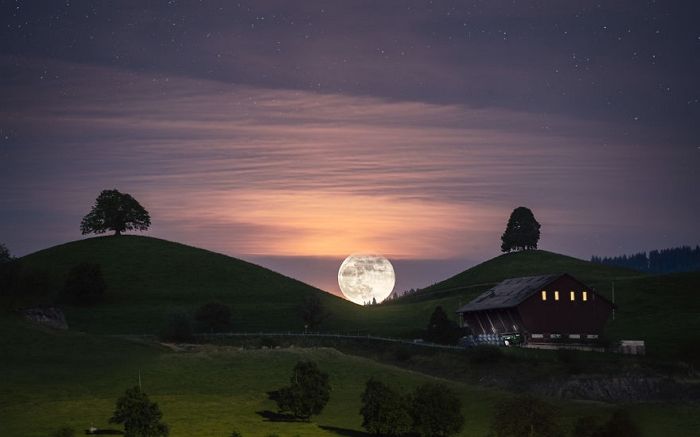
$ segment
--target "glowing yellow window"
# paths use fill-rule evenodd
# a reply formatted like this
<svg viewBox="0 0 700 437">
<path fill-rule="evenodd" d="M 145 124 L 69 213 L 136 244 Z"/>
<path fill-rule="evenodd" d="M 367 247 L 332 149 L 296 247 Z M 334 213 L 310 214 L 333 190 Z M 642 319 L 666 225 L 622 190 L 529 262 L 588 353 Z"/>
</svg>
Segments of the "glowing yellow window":
<svg viewBox="0 0 700 437">
<path fill-rule="evenodd" d="M 573 301 L 575 300 L 575 293 L 574 291 L 570 291 L 570 300 Z"/>
<path fill-rule="evenodd" d="M 588 300 L 588 296 L 587 291 L 583 291 L 582 294 L 582 299 L 583 301 L 587 301 Z"/>
<path fill-rule="evenodd" d="M 559 291 L 554 291 L 554 297 L 555 301 L 558 301 L 559 299 Z"/>
<path fill-rule="evenodd" d="M 542 292 L 541 290 L 541 297 L 542 301 L 546 301 L 547 299 L 547 293 L 544 289 Z"/>
</svg>

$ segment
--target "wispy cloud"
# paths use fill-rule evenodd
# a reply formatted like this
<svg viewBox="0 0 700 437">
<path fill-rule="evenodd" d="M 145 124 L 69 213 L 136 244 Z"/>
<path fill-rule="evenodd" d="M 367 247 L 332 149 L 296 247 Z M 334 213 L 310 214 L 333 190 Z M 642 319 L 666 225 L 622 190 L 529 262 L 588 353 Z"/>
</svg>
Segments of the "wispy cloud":
<svg viewBox="0 0 700 437">
<path fill-rule="evenodd" d="M 48 223 L 52 214 L 62 217 L 62 236 L 74 229 L 100 189 L 115 187 L 133 194 L 152 212 L 154 234 L 241 256 L 341 257 L 360 250 L 382 253 L 396 259 L 473 259 L 497 253 L 500 232 L 510 210 L 522 203 L 532 207 L 546 225 L 543 242 L 569 250 L 592 251 L 595 243 L 584 241 L 592 223 L 616 223 L 630 210 L 616 204 L 625 194 L 614 185 L 619 177 L 632 178 L 657 164 L 655 158 L 620 140 L 610 148 L 612 124 L 496 109 L 250 87 L 178 77 L 155 81 L 148 75 L 116 69 L 41 60 L 42 65 L 67 77 L 59 88 L 19 82 L 1 95 L 8 104 L 0 108 L 3 123 L 13 134 L 3 152 L 3 184 L 0 193 L 10 211 L 26 211 L 40 205 Z M 4 231 L 25 226 L 21 220 L 2 222 Z M 23 233 L 42 233 L 35 222 Z M 41 248 L 27 243 L 26 250 Z"/>
</svg>

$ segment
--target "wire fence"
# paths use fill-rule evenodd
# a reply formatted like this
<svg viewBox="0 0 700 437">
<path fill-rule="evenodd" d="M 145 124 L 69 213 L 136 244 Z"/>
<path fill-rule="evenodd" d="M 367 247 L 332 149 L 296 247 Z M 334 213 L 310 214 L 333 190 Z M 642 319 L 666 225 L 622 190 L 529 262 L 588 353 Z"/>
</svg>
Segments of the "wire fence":
<svg viewBox="0 0 700 437">
<path fill-rule="evenodd" d="M 204 338 L 213 337 L 217 338 L 236 337 L 282 337 L 319 338 L 344 339 L 365 340 L 406 344 L 415 346 L 455 350 L 465 350 L 463 346 L 446 345 L 428 342 L 419 339 L 411 340 L 398 338 L 384 337 L 367 334 L 366 335 L 356 334 L 329 333 L 313 332 L 294 332 L 288 331 L 286 332 L 240 332 L 218 333 L 206 333 L 195 334 L 195 338 Z"/>
</svg>

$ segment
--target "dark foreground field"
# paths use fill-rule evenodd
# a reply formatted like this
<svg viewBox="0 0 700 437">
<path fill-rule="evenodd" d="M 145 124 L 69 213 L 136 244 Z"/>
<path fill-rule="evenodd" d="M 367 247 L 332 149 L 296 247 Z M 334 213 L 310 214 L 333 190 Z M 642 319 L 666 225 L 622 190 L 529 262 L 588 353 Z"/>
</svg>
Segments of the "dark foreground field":
<svg viewBox="0 0 700 437">
<path fill-rule="evenodd" d="M 106 428 L 117 397 L 128 387 L 136 384 L 140 370 L 144 388 L 161 407 L 174 436 L 228 436 L 234 428 L 244 435 L 263 436 L 273 433 L 283 436 L 346 436 L 363 435 L 359 413 L 361 391 L 366 380 L 373 376 L 403 390 L 408 390 L 434 377 L 326 348 L 243 349 L 239 347 L 202 345 L 179 352 L 156 344 L 129 341 L 79 333 L 46 331 L 13 318 L 3 318 L 0 322 L 4 334 L 0 342 L 0 395 L 0 420 L 3 436 L 43 437 L 58 426 L 69 425 L 81 431 L 91 425 Z M 270 414 L 276 409 L 265 393 L 286 384 L 291 367 L 300 359 L 312 359 L 330 374 L 333 389 L 330 402 L 324 412 L 309 423 L 269 421 Z M 691 435 L 700 425 L 700 407 L 680 404 L 629 404 L 625 406 L 646 435 Z M 463 436 L 481 436 L 486 435 L 495 404 L 511 394 L 500 390 L 484 389 L 468 383 L 443 380 L 456 390 L 463 402 L 466 421 Z M 597 402 L 555 401 L 560 411 L 562 427 L 569 428 L 577 417 L 590 415 L 606 417 L 616 406 Z"/>
</svg>

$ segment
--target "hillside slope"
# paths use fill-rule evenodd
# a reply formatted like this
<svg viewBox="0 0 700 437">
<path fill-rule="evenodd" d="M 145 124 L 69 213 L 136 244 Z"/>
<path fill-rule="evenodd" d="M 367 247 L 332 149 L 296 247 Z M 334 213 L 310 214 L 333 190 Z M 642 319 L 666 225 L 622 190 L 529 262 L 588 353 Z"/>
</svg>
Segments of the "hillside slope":
<svg viewBox="0 0 700 437">
<path fill-rule="evenodd" d="M 542 250 L 529 250 L 500 255 L 468 269 L 456 275 L 420 290 L 411 296 L 407 296 L 399 300 L 415 301 L 447 296 L 453 294 L 462 294 L 474 288 L 474 295 L 500 281 L 508 278 L 556 273 L 568 273 L 593 286 L 618 278 L 644 277 L 638 271 L 596 264 L 568 256 Z"/>
<path fill-rule="evenodd" d="M 55 292 L 42 300 L 52 303 L 69 269 L 80 262 L 95 262 L 101 265 L 108 287 L 104 302 L 88 307 L 65 307 L 70 328 L 99 333 L 156 333 L 161 329 L 170 314 L 176 312 L 192 312 L 199 306 L 211 300 L 218 300 L 231 305 L 234 315 L 234 330 L 303 330 L 303 323 L 299 315 L 299 306 L 307 295 L 317 293 L 328 309 L 339 316 L 331 318 L 337 324 L 343 324 L 344 317 L 361 311 L 360 307 L 298 281 L 259 266 L 238 259 L 185 245 L 154 238 L 137 236 L 91 238 L 68 243 L 43 250 L 23 257 L 21 261 L 27 270 L 47 272 Z"/>
</svg>

